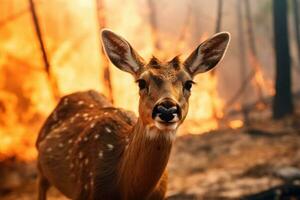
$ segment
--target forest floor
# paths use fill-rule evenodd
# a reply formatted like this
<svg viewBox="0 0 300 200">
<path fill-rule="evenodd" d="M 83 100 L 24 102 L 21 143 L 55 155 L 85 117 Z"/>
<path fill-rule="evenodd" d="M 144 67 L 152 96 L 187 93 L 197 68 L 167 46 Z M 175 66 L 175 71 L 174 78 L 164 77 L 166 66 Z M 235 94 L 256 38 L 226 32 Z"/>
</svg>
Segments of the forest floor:
<svg viewBox="0 0 300 200">
<path fill-rule="evenodd" d="M 290 117 L 280 121 L 267 120 L 254 122 L 249 126 L 234 130 L 233 129 L 212 131 L 201 135 L 187 135 L 177 138 L 172 153 L 168 167 L 169 171 L 169 184 L 168 193 L 169 199 L 175 200 L 212 199 L 238 199 L 246 195 L 257 193 L 292 180 L 294 178 L 299 180 L 293 183 L 300 185 L 299 181 L 300 175 L 300 116 L 296 117 Z M 20 163 L 16 167 L 14 159 L 6 163 L 7 168 L 0 170 L 0 176 L 5 177 L 0 179 L 0 199 L 5 200 L 29 200 L 36 199 L 35 163 L 26 164 Z M 51 189 L 49 194 L 50 200 L 65 200 L 56 189 Z M 24 171 L 22 175 L 11 172 Z"/>
</svg>

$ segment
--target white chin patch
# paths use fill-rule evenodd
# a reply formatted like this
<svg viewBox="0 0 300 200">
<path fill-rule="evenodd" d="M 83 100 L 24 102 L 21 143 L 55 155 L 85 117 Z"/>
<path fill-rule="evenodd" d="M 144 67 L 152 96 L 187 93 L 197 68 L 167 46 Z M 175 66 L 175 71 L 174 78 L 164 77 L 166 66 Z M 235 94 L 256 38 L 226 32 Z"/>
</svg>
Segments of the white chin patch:
<svg viewBox="0 0 300 200">
<path fill-rule="evenodd" d="M 147 136 L 150 140 L 154 140 L 159 138 L 162 137 L 169 141 L 169 142 L 173 142 L 176 136 L 177 126 L 178 128 L 178 123 L 174 123 L 167 125 L 164 124 L 155 120 L 154 119 L 154 124 L 150 127 L 151 126 L 147 127 L 147 128 L 146 132 Z"/>
<path fill-rule="evenodd" d="M 155 120 L 154 123 L 157 128 L 162 131 L 173 131 L 171 130 L 175 131 L 178 125 L 178 123 L 174 122 L 175 123 L 165 124 Z"/>
</svg>

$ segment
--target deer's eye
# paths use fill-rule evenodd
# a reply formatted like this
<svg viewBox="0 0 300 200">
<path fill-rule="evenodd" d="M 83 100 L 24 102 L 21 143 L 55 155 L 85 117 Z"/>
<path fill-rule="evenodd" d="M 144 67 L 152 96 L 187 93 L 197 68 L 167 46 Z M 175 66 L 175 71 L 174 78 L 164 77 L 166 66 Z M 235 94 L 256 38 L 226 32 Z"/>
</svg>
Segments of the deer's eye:
<svg viewBox="0 0 300 200">
<path fill-rule="evenodd" d="M 190 91 L 192 87 L 192 85 L 195 83 L 192 81 L 186 81 L 184 84 L 184 89 L 188 91 Z"/>
<path fill-rule="evenodd" d="M 140 80 L 137 80 L 138 85 L 140 89 L 141 90 L 145 89 L 147 86 L 147 84 L 145 80 L 142 79 L 138 79 Z"/>
</svg>

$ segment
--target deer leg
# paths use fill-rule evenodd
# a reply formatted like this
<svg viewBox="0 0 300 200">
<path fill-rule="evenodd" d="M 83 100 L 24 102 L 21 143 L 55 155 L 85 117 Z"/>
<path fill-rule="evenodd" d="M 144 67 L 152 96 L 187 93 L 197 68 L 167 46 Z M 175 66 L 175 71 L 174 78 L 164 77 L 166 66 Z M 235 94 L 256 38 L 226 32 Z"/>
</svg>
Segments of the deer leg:
<svg viewBox="0 0 300 200">
<path fill-rule="evenodd" d="M 44 177 L 41 175 L 39 175 L 38 182 L 38 200 L 46 200 L 47 198 L 47 192 L 50 186 L 50 184 L 48 180 Z"/>
</svg>

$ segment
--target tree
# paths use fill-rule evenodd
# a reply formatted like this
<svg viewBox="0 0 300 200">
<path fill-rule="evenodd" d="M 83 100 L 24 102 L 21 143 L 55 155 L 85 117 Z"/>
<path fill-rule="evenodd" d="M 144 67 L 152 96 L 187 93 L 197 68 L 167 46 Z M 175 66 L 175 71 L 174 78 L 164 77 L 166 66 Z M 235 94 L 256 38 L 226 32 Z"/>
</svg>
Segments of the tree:
<svg viewBox="0 0 300 200">
<path fill-rule="evenodd" d="M 260 62 L 259 64 L 258 57 L 256 47 L 254 29 L 253 31 L 253 26 L 250 2 L 249 0 L 245 0 L 244 4 L 245 6 L 245 10 L 247 25 L 248 38 L 250 50 L 250 54 L 249 59 L 250 57 L 250 63 L 252 67 L 254 72 L 253 74 L 254 76 L 259 73 L 260 70 L 261 72 L 260 66 Z M 261 85 L 259 83 L 256 79 L 254 79 L 255 83 L 255 86 L 260 102 L 262 102 L 263 97 Z"/>
<path fill-rule="evenodd" d="M 278 119 L 283 117 L 289 114 L 292 114 L 294 109 L 293 106 L 291 90 L 291 64 L 289 46 L 288 33 L 287 10 L 287 0 L 273 0 L 273 8 L 274 38 L 275 48 L 276 66 L 275 89 L 276 93 L 273 102 L 273 118 Z"/>
<path fill-rule="evenodd" d="M 154 51 L 160 51 L 161 49 L 161 47 L 157 33 L 158 29 L 158 28 L 157 13 L 155 6 L 155 1 L 153 0 L 148 0 L 149 15 L 149 19 L 151 30 L 152 37 L 154 45 Z"/>
<path fill-rule="evenodd" d="M 295 30 L 297 46 L 298 56 L 298 62 L 300 66 L 300 26 L 299 28 L 300 18 L 299 7 L 300 5 L 299 0 L 293 0 L 294 17 Z"/>
<path fill-rule="evenodd" d="M 210 99 L 211 97 L 211 103 L 212 101 L 211 107 L 213 115 L 213 118 L 218 120 L 222 117 L 218 114 L 218 111 L 215 99 L 217 99 L 218 94 L 217 93 L 217 85 L 215 84 L 215 87 L 211 87 L 209 91 Z M 223 0 L 218 0 L 217 3 L 217 13 L 216 20 L 215 33 L 219 33 L 221 31 L 222 23 L 223 5 Z M 217 77 L 216 70 L 211 70 L 209 74 L 211 77 L 211 78 L 213 81 L 216 80 Z"/>
<path fill-rule="evenodd" d="M 241 70 L 241 78 L 242 82 L 247 79 L 246 70 L 247 65 L 246 62 L 246 50 L 244 34 L 243 29 L 244 25 L 243 21 L 242 8 L 242 2 L 239 0 L 237 0 L 236 3 L 237 20 L 238 36 L 238 40 L 240 49 L 239 54 L 239 59 Z M 244 119 L 245 124 L 248 124 L 249 122 L 249 114 L 247 109 L 245 109 L 245 102 L 247 98 L 246 93 L 246 91 L 245 90 L 243 95 L 242 102 L 242 111 Z"/>
<path fill-rule="evenodd" d="M 60 98 L 60 94 L 59 90 L 58 85 L 55 78 L 52 74 L 51 71 L 51 67 L 49 59 L 46 51 L 46 47 L 44 42 L 42 33 L 40 27 L 39 20 L 36 11 L 35 4 L 33 0 L 29 0 L 30 10 L 36 35 L 38 39 L 43 60 L 45 68 L 48 78 L 54 99 L 58 100 Z"/>
<path fill-rule="evenodd" d="M 105 55 L 105 53 L 102 47 L 100 47 L 100 57 L 102 61 L 104 74 L 104 82 L 106 90 L 105 93 L 106 93 L 109 100 L 113 103 L 113 91 L 111 81 L 110 70 L 109 66 L 109 62 Z M 99 28 L 101 31 L 101 29 L 106 27 L 105 9 L 103 0 L 96 0 L 97 11 L 97 15 Z"/>
</svg>

